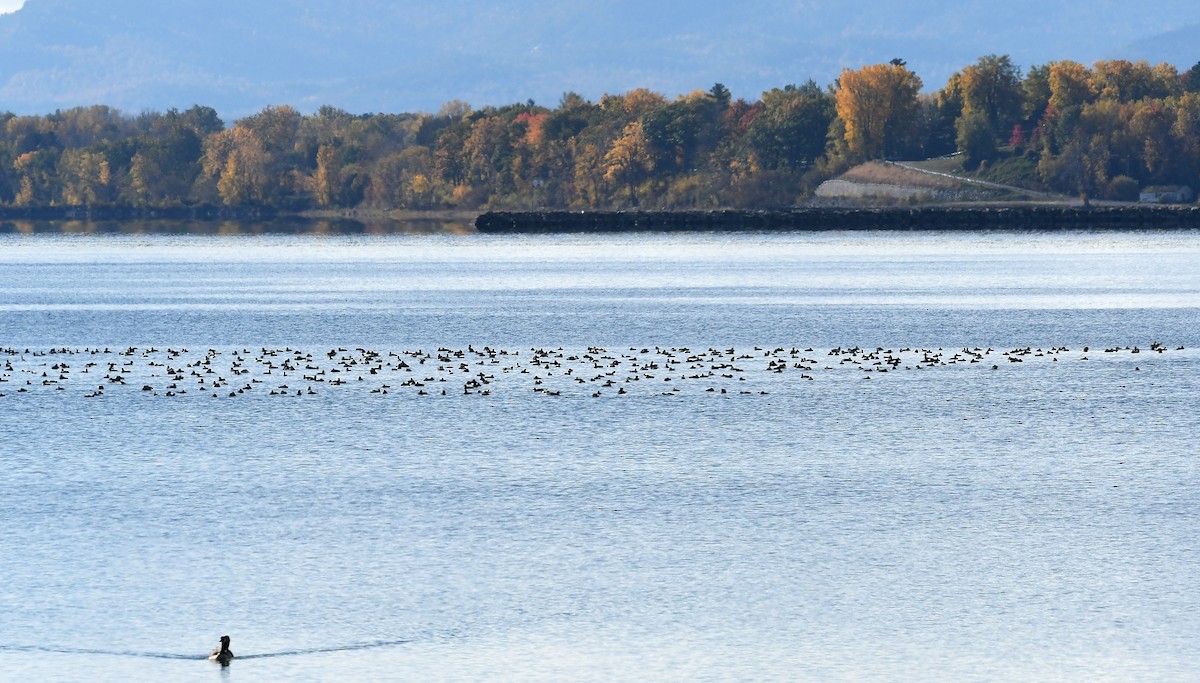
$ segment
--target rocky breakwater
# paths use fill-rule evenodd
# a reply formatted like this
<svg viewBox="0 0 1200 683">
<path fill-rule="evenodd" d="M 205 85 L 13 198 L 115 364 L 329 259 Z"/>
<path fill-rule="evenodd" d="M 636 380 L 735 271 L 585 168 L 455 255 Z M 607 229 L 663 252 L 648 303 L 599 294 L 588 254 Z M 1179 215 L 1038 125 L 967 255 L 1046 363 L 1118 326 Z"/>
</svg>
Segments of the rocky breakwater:
<svg viewBox="0 0 1200 683">
<path fill-rule="evenodd" d="M 606 212 L 539 211 L 535 212 L 489 212 L 477 217 L 476 228 L 483 233 L 572 233 L 741 231 L 926 230 L 943 231 L 966 230 L 1154 230 L 1200 229 L 1200 207 L 1070 207 L 1022 206 L 1011 207 L 856 208 L 852 209 L 819 208 L 765 211 L 720 210 L 716 211 Z"/>
</svg>

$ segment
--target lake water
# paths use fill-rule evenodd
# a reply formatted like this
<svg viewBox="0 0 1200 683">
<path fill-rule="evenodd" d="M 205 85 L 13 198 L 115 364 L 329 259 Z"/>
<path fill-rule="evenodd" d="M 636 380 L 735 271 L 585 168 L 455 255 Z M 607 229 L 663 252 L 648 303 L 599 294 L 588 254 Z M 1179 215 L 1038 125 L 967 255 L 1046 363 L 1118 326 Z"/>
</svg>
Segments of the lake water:
<svg viewBox="0 0 1200 683">
<path fill-rule="evenodd" d="M 229 235 L 0 233 L 0 678 L 13 680 L 1030 681 L 1200 681 L 1200 476 L 1200 234 L 865 233 L 507 237 L 435 234 Z M 202 659 L 225 633 L 238 657 L 227 670 Z"/>
</svg>

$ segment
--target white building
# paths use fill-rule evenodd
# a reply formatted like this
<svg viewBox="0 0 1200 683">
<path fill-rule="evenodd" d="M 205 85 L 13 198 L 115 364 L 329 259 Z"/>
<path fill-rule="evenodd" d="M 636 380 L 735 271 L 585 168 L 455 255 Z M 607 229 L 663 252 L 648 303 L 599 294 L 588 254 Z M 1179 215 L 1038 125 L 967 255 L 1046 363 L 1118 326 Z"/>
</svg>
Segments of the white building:
<svg viewBox="0 0 1200 683">
<path fill-rule="evenodd" d="M 1189 186 L 1156 186 L 1145 188 L 1140 192 L 1139 203 L 1161 204 L 1170 203 L 1187 203 L 1193 201 L 1195 197 L 1194 191 Z"/>
</svg>

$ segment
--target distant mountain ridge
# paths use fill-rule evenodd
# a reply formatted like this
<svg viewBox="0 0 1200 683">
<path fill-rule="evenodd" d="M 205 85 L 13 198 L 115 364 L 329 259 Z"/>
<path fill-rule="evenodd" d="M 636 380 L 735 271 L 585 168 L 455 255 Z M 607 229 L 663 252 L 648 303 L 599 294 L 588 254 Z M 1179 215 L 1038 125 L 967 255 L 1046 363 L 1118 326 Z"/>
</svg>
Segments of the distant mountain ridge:
<svg viewBox="0 0 1200 683">
<path fill-rule="evenodd" d="M 23 9 L 0 17 L 0 109 L 32 114 L 103 102 L 130 112 L 208 104 L 230 119 L 285 102 L 307 111 L 327 103 L 354 112 L 431 111 L 450 99 L 497 105 L 530 99 L 552 105 L 564 91 L 576 91 L 589 98 L 645 86 L 671 95 L 724 82 L 736 95 L 753 99 L 766 89 L 811 79 L 829 84 L 843 68 L 902 57 L 924 79 L 927 90 L 940 87 L 951 73 L 986 53 L 1008 53 L 1024 67 L 1054 59 L 1091 60 L 1126 56 L 1172 62 L 1185 69 L 1200 58 L 1187 55 L 1200 37 L 1192 0 L 1161 0 L 1150 13 L 1136 4 L 1105 0 L 1011 0 L 1001 8 L 989 0 L 899 0 L 852 13 L 841 3 L 818 0 L 760 0 L 752 4 L 689 0 L 583 2 L 579 0 L 528 0 L 520 5 L 478 0 L 441 5 L 410 0 L 207 0 L 203 4 L 139 0 L 28 0 Z"/>
<path fill-rule="evenodd" d="M 1166 62 L 1174 64 L 1184 70 L 1200 61 L 1200 23 L 1193 23 L 1186 26 L 1130 44 L 1123 52 L 1130 59 L 1144 59 L 1154 62 Z"/>
</svg>

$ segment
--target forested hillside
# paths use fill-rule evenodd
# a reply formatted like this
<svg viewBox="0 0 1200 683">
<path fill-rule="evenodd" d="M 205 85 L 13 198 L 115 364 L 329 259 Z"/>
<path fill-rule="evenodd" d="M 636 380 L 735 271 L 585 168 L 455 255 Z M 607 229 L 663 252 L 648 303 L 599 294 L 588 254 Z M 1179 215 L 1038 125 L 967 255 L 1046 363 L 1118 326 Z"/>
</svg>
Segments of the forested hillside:
<svg viewBox="0 0 1200 683">
<path fill-rule="evenodd" d="M 689 208 L 785 206 L 802 201 L 818 182 L 858 161 L 885 158 L 924 159 L 960 151 L 967 170 L 1001 162 L 1022 170 L 1022 180 L 1070 193 L 1125 199 L 1135 197 L 1140 186 L 1178 183 L 1200 186 L 1200 64 L 1181 75 L 1174 67 L 1116 60 L 1094 63 L 1057 62 L 1021 71 L 1008 57 L 990 55 L 956 72 L 942 88 L 927 94 L 920 77 L 900 60 L 843 71 L 837 82 L 824 87 L 812 81 L 772 89 L 751 100 L 736 97 L 721 84 L 672 99 L 643 88 L 594 100 L 567 93 L 554 108 L 528 103 L 474 110 L 462 102 L 447 103 L 437 114 L 353 114 L 327 106 L 308 116 L 289 106 L 270 107 L 227 125 L 207 106 L 127 116 L 106 106 L 69 109 L 42 116 L 0 115 L 0 202 L 9 206 L 188 206 L 271 207 L 286 210 L 362 207 L 424 209 L 451 208 Z"/>
</svg>

